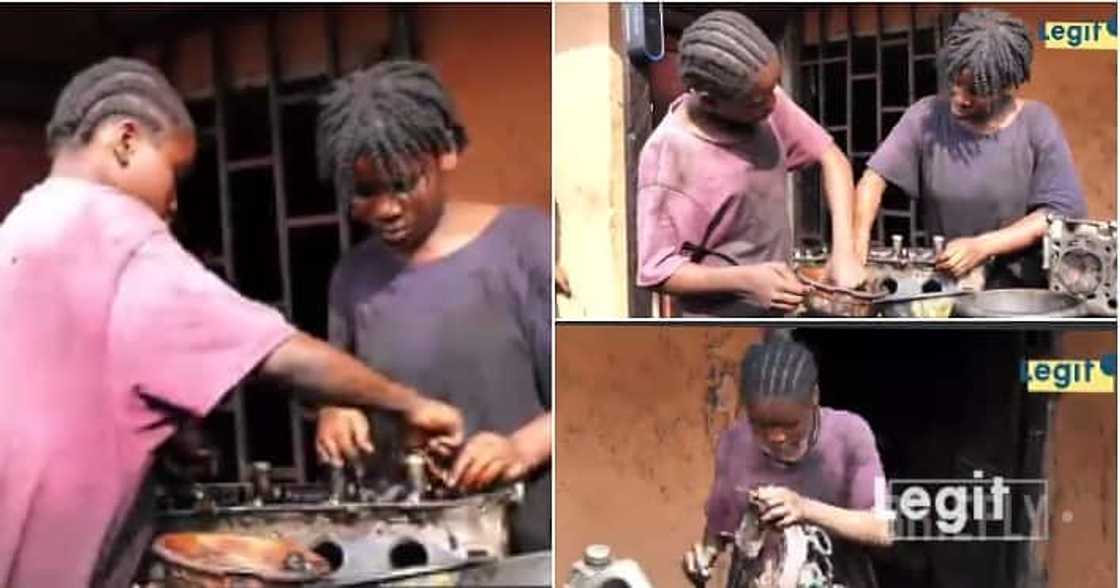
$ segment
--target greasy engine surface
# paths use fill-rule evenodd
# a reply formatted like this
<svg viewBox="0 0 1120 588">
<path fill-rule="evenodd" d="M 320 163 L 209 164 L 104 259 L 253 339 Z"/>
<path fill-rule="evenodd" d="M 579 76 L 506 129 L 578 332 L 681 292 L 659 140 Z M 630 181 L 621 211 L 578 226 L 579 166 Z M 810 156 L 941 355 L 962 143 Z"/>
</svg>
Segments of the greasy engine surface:
<svg viewBox="0 0 1120 588">
<path fill-rule="evenodd" d="M 310 484 L 274 484 L 255 467 L 253 483 L 199 484 L 165 489 L 160 498 L 159 532 L 215 532 L 290 540 L 318 554 L 330 563 L 329 585 L 354 585 L 367 582 L 382 582 L 450 571 L 467 564 L 500 559 L 509 553 L 507 510 L 521 499 L 522 488 L 518 485 L 483 494 L 444 497 L 426 483 L 422 492 L 399 485 L 384 484 L 365 487 L 352 482 L 341 484 L 336 479 L 329 486 Z M 166 562 L 158 562 L 147 572 L 150 578 L 158 579 L 166 574 Z"/>
</svg>

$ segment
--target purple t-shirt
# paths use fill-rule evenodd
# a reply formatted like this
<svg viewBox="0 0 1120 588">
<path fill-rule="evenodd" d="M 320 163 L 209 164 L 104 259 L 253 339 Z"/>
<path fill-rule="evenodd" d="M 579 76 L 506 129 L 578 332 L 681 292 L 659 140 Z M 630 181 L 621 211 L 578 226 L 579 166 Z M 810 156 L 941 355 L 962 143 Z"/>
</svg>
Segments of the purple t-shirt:
<svg viewBox="0 0 1120 588">
<path fill-rule="evenodd" d="M 803 496 L 835 506 L 849 509 L 870 510 L 874 507 L 874 485 L 877 477 L 883 477 L 883 470 L 872 431 L 863 418 L 851 412 L 821 408 L 820 429 L 817 443 L 801 461 L 792 466 L 785 466 L 766 456 L 753 438 L 749 421 L 743 417 L 721 435 L 717 451 L 714 482 L 706 505 L 707 529 L 713 535 L 723 532 L 735 532 L 747 506 L 746 490 L 765 485 L 784 486 Z"/>
<path fill-rule="evenodd" d="M 294 331 L 275 310 L 246 300 L 200 264 L 175 241 L 164 222 L 139 200 L 104 186 L 74 179 L 50 178 L 27 192 L 0 228 L 0 378 L 0 567 L 0 586 L 17 588 L 66 587 L 108 584 L 94 575 L 98 562 L 106 558 L 151 463 L 151 452 L 172 434 L 180 414 L 206 415 L 226 393 Z"/>
<path fill-rule="evenodd" d="M 1059 122 L 1048 106 L 1036 101 L 1025 100 L 1019 113 L 1009 126 L 990 134 L 980 134 L 963 126 L 952 117 L 948 99 L 931 95 L 918 101 L 909 108 L 868 162 L 868 167 L 918 201 L 924 225 L 931 235 L 943 235 L 948 239 L 977 235 L 1005 227 L 1040 208 L 1070 217 L 1083 218 L 1086 214 L 1086 205 L 1070 150 Z M 1041 267 L 1036 248 L 998 260 L 992 270 L 1026 282 L 1019 284 L 1012 282 L 1000 285 L 1036 285 Z"/>
<path fill-rule="evenodd" d="M 548 216 L 529 207 L 505 206 L 478 236 L 461 248 L 437 260 L 413 265 L 375 236 L 349 252 L 335 269 L 330 288 L 329 321 L 331 342 L 352 353 L 381 372 L 462 410 L 466 435 L 485 430 L 509 435 L 551 408 L 552 311 L 551 246 L 552 232 Z M 545 550 L 551 546 L 551 472 L 546 466 L 526 480 L 526 497 L 510 521 L 515 551 Z M 367 471 L 382 476 L 400 441 L 391 422 L 375 414 L 374 433 L 377 450 Z"/>
<path fill-rule="evenodd" d="M 775 88 L 776 102 L 774 111 L 749 134 L 725 141 L 701 135 L 687 122 L 683 96 L 676 100 L 642 149 L 639 164 L 637 210 L 638 258 L 637 284 L 648 288 L 662 283 L 690 258 L 680 250 L 685 243 L 700 245 L 734 260 L 739 265 L 789 260 L 793 239 L 787 190 L 787 172 L 818 160 L 832 143 L 831 136 L 779 88 Z M 706 315 L 755 314 L 737 298 L 729 296 L 681 296 L 680 304 L 687 314 Z M 725 266 L 729 263 L 717 255 L 708 255 L 698 262 L 705 265 Z"/>
</svg>

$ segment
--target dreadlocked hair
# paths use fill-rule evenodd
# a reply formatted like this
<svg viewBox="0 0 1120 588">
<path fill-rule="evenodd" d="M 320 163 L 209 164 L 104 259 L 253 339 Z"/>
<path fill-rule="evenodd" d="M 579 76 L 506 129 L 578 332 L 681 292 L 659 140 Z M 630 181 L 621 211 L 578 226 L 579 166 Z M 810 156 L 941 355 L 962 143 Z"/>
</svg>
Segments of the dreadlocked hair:
<svg viewBox="0 0 1120 588">
<path fill-rule="evenodd" d="M 805 346 L 788 339 L 775 337 L 764 343 L 752 346 L 745 355 L 741 364 L 740 385 L 741 398 L 744 404 L 750 404 L 758 401 L 777 399 L 808 403 L 812 401 L 815 393 L 818 375 L 817 366 L 812 354 Z"/>
<path fill-rule="evenodd" d="M 459 120 L 451 98 L 431 67 L 423 63 L 404 60 L 389 60 L 339 79 L 320 99 L 316 149 L 320 178 L 325 181 L 334 180 L 337 186 L 351 186 L 353 181 L 353 164 L 362 157 L 371 157 L 373 165 L 394 181 L 408 182 L 416 177 L 425 158 L 464 150 L 468 141 L 464 127 Z"/>
<path fill-rule="evenodd" d="M 75 75 L 67 84 L 58 98 L 51 118 L 46 127 L 47 145 L 53 155 L 64 144 L 86 145 L 99 124 L 111 117 L 124 116 L 135 118 L 153 132 L 160 132 L 168 128 L 177 128 L 193 132 L 194 124 L 183 100 L 163 75 L 156 68 L 139 60 L 113 57 L 91 66 Z"/>
<path fill-rule="evenodd" d="M 679 45 L 681 75 L 686 87 L 693 90 L 705 92 L 718 99 L 736 98 L 749 92 L 754 84 L 758 74 L 777 53 L 776 47 L 759 27 L 745 15 L 732 11 L 718 10 L 704 14 L 685 29 Z"/>
<path fill-rule="evenodd" d="M 962 13 L 948 31 L 938 57 L 945 83 L 950 84 L 967 67 L 974 76 L 973 91 L 982 96 L 994 96 L 1008 89 L 1017 87 L 1029 80 L 1033 47 L 1030 33 L 1021 21 L 1001 11 L 982 9 Z"/>
</svg>

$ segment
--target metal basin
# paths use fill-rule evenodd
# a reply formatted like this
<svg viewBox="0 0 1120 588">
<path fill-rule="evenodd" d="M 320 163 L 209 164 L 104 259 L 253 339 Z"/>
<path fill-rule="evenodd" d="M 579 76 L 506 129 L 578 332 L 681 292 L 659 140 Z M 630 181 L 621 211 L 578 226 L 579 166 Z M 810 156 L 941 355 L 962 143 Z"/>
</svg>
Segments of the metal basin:
<svg viewBox="0 0 1120 588">
<path fill-rule="evenodd" d="M 811 291 L 805 297 L 803 303 L 808 315 L 839 317 L 869 317 L 874 315 L 876 311 L 875 301 L 889 294 L 884 291 L 871 292 L 841 288 L 825 283 L 825 267 L 801 266 L 794 271 L 800 281 L 811 287 Z"/>
<path fill-rule="evenodd" d="M 1042 289 L 997 289 L 977 292 L 960 298 L 957 302 L 955 309 L 956 314 L 965 317 L 1079 317 L 1086 316 L 1087 310 L 1082 300 L 1070 295 Z"/>
</svg>

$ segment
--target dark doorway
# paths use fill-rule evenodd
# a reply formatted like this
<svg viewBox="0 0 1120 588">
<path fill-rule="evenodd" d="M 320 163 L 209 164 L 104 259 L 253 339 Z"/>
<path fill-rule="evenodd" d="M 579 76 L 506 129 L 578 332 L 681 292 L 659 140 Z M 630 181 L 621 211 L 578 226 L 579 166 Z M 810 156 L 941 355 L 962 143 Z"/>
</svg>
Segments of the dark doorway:
<svg viewBox="0 0 1120 588">
<path fill-rule="evenodd" d="M 855 412 L 866 418 L 875 435 L 887 478 L 957 479 L 970 477 L 975 470 L 1010 479 L 1040 477 L 1048 411 L 1047 397 L 1027 394 L 1018 374 L 1024 357 L 1046 357 L 1053 347 L 1052 335 L 1046 333 L 907 329 L 871 330 L 828 329 L 796 332 L 794 336 L 812 349 L 819 363 L 821 400 L 823 406 Z M 953 542 L 898 542 L 890 550 L 871 554 L 880 586 L 918 588 L 1013 588 L 1027 568 L 1029 542 Z"/>
</svg>

